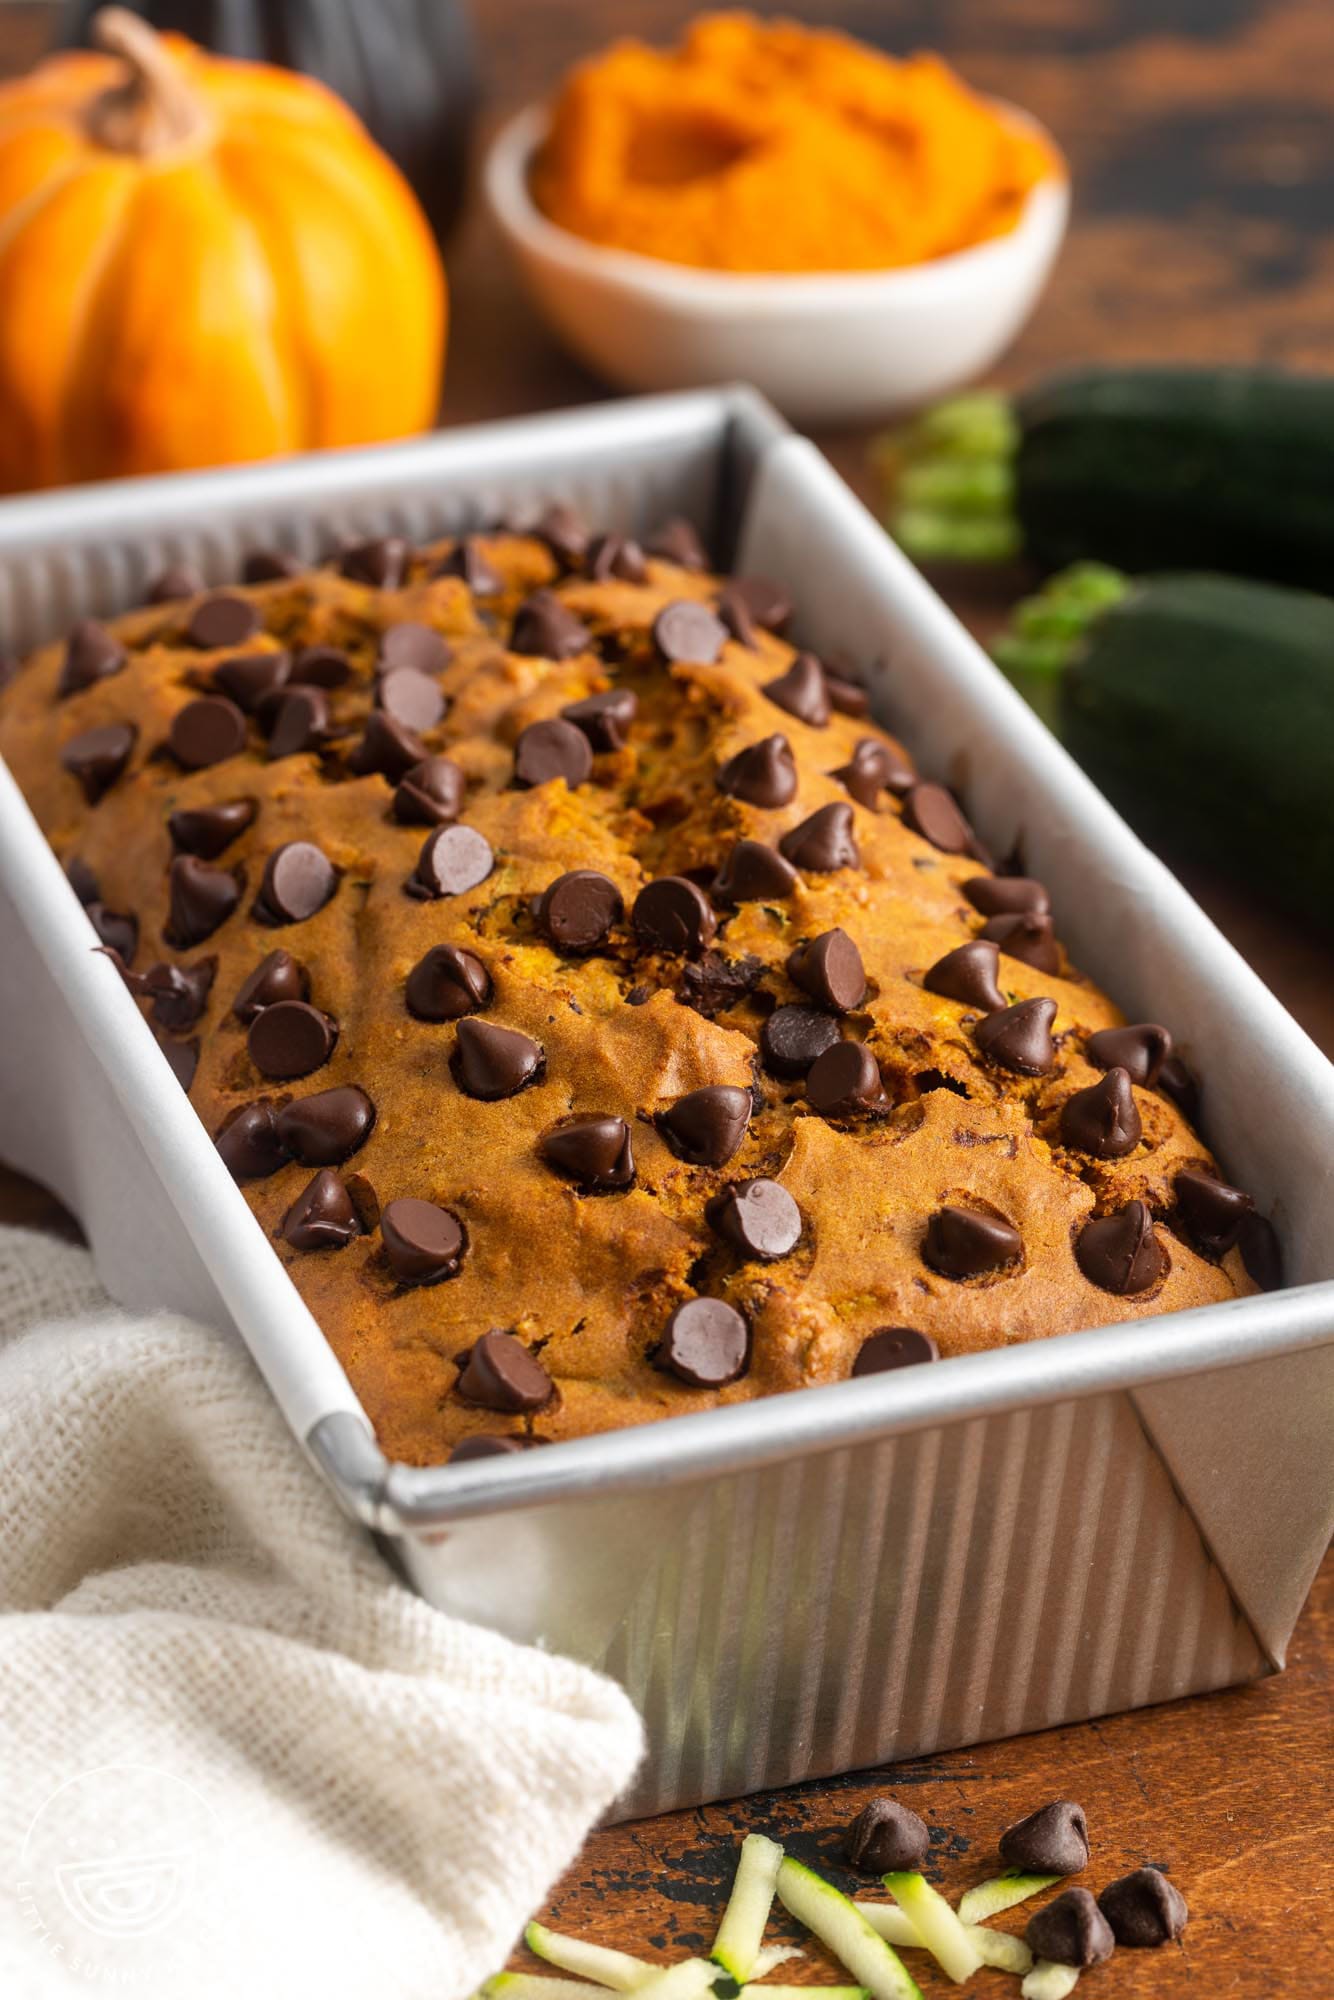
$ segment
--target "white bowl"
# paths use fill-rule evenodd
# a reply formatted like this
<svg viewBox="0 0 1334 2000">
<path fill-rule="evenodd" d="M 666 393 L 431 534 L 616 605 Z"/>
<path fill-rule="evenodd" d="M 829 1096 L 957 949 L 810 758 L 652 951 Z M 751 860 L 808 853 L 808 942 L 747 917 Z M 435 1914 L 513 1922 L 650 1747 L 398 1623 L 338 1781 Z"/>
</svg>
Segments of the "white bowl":
<svg viewBox="0 0 1334 2000">
<path fill-rule="evenodd" d="M 1019 331 L 1043 289 L 1064 234 L 1069 184 L 1056 173 L 1034 187 L 1012 232 L 925 264 L 886 271 L 768 276 L 710 271 L 598 246 L 548 221 L 531 198 L 528 171 L 549 125 L 545 107 L 529 107 L 504 126 L 491 145 L 483 174 L 487 201 L 547 322 L 568 347 L 601 376 L 631 389 L 659 391 L 737 380 L 749 381 L 799 424 L 871 420 L 940 395 L 984 373 Z M 1012 106 L 997 105 L 1006 117 L 1034 123 Z"/>
</svg>

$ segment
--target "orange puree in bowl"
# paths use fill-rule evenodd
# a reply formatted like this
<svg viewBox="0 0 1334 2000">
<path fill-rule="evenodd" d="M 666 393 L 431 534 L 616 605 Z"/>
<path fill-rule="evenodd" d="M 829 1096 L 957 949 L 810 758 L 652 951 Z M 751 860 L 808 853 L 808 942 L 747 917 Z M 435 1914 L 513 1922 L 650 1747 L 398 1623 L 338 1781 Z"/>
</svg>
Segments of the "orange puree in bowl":
<svg viewBox="0 0 1334 2000">
<path fill-rule="evenodd" d="M 926 53 L 898 62 L 844 36 L 735 12 L 697 18 L 679 48 L 665 53 L 628 40 L 572 71 L 556 98 L 550 134 L 532 173 L 534 198 L 550 220 L 589 240 L 678 263 L 744 273 L 885 269 L 939 257 L 1012 229 L 1032 185 L 1062 168 L 1048 145 L 969 91 L 941 59 Z"/>
</svg>

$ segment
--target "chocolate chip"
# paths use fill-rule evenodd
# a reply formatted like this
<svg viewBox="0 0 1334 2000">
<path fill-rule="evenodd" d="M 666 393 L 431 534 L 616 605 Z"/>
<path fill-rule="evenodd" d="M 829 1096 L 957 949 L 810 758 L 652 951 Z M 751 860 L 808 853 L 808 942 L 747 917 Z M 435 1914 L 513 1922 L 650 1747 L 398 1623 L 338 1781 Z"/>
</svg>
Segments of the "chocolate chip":
<svg viewBox="0 0 1334 2000">
<path fill-rule="evenodd" d="M 510 651 L 516 654 L 558 660 L 574 657 L 592 647 L 592 636 L 587 626 L 551 590 L 539 589 L 520 605 L 514 619 L 509 642 Z"/>
<path fill-rule="evenodd" d="M 652 881 L 639 891 L 632 909 L 632 924 L 640 944 L 646 950 L 694 956 L 710 942 L 716 930 L 716 918 L 708 898 L 699 886 L 684 876 L 667 876 Z"/>
<path fill-rule="evenodd" d="M 636 984 L 625 996 L 626 1005 L 640 1006 L 646 1003 L 652 996 L 653 989 L 649 986 L 644 984 Z"/>
<path fill-rule="evenodd" d="M 363 541 L 344 550 L 340 562 L 342 574 L 352 580 L 380 589 L 397 589 L 405 581 L 412 552 L 410 544 L 402 537 L 390 535 Z"/>
<path fill-rule="evenodd" d="M 385 1257 L 394 1276 L 405 1285 L 433 1284 L 456 1274 L 465 1250 L 465 1234 L 455 1215 L 433 1202 L 411 1197 L 390 1201 L 381 1213 L 380 1226 Z"/>
<path fill-rule="evenodd" d="M 1115 1951 L 1115 1936 L 1089 1890 L 1077 1887 L 1064 1891 L 1029 1920 L 1023 1935 L 1037 1959 L 1084 1969 L 1105 1962 Z"/>
<path fill-rule="evenodd" d="M 117 955 L 127 966 L 131 964 L 137 951 L 139 931 L 138 919 L 133 913 L 113 911 L 98 899 L 86 905 L 86 913 L 102 945 Z"/>
<path fill-rule="evenodd" d="M 1167 1256 L 1157 1237 L 1149 1209 L 1142 1201 L 1132 1201 L 1119 1211 L 1086 1222 L 1077 1239 L 1074 1253 L 1080 1270 L 1091 1283 L 1116 1296 L 1133 1296 L 1151 1289 L 1167 1271 Z"/>
<path fill-rule="evenodd" d="M 851 938 L 840 928 L 834 928 L 796 947 L 787 959 L 787 972 L 792 981 L 820 1005 L 841 1014 L 859 1007 L 866 995 L 867 982 L 859 950 Z"/>
<path fill-rule="evenodd" d="M 1160 1870 L 1145 1866 L 1109 1884 L 1098 1897 L 1098 1905 L 1118 1945 L 1133 1949 L 1156 1948 L 1180 1938 L 1188 1923 L 1188 1910 L 1184 1897 Z"/>
<path fill-rule="evenodd" d="M 539 1155 L 550 1168 L 590 1191 L 615 1191 L 630 1187 L 636 1178 L 630 1127 L 623 1119 L 613 1116 L 574 1117 L 544 1133 L 538 1144 Z"/>
<path fill-rule="evenodd" d="M 884 1327 L 876 1330 L 863 1341 L 851 1368 L 851 1377 L 856 1378 L 939 1360 L 939 1350 L 931 1336 L 915 1329 L 898 1327 Z"/>
<path fill-rule="evenodd" d="M 494 1411 L 516 1414 L 538 1410 L 549 1402 L 555 1387 L 544 1367 L 513 1334 L 501 1331 L 484 1333 L 471 1349 L 457 1383 L 458 1392 L 465 1400 Z"/>
<path fill-rule="evenodd" d="M 979 934 L 982 939 L 994 942 L 1007 955 L 1044 973 L 1057 974 L 1061 967 L 1061 952 L 1053 933 L 1051 916 L 1034 910 L 1000 914 L 989 919 Z"/>
<path fill-rule="evenodd" d="M 1162 1065 L 1171 1053 L 1172 1038 L 1168 1029 L 1158 1024 L 1141 1023 L 1101 1030 L 1090 1036 L 1086 1044 L 1086 1054 L 1090 1063 L 1100 1068 L 1120 1067 L 1125 1069 L 1132 1082 L 1142 1087 L 1151 1087 L 1157 1082 Z"/>
<path fill-rule="evenodd" d="M 430 756 L 413 765 L 398 782 L 392 803 L 393 817 L 402 824 L 441 825 L 453 822 L 462 810 L 466 788 L 464 774 L 460 767 L 446 756 Z"/>
<path fill-rule="evenodd" d="M 323 1065 L 332 1053 L 339 1036 L 336 1022 L 306 1001 L 286 1000 L 263 1007 L 253 1020 L 248 1033 L 249 1057 L 264 1076 L 276 1080 L 290 1080 L 308 1075 Z"/>
<path fill-rule="evenodd" d="M 126 648 L 105 626 L 91 619 L 77 621 L 69 633 L 57 691 L 60 699 L 84 690 L 99 681 L 120 672 L 127 664 L 129 656 Z"/>
<path fill-rule="evenodd" d="M 379 710 L 374 709 L 368 714 L 362 738 L 347 756 L 348 769 L 358 776 L 382 774 L 396 785 L 427 758 L 427 748 L 406 724 Z"/>
<path fill-rule="evenodd" d="M 252 713 L 286 685 L 291 671 L 291 658 L 285 650 L 233 656 L 219 663 L 211 674 L 211 686 L 245 713 Z"/>
<path fill-rule="evenodd" d="M 85 731 L 68 741 L 60 753 L 61 765 L 79 782 L 88 805 L 96 804 L 122 775 L 132 755 L 137 737 L 135 725 L 127 723 L 113 723 Z"/>
<path fill-rule="evenodd" d="M 581 869 L 565 872 L 548 886 L 539 902 L 536 917 L 538 926 L 558 949 L 571 952 L 593 950 L 603 943 L 612 927 L 623 919 L 624 902 L 616 885 L 598 871 Z"/>
<path fill-rule="evenodd" d="M 593 758 L 588 738 L 575 724 L 558 717 L 531 724 L 520 733 L 515 746 L 514 781 L 520 787 L 533 787 L 557 779 L 564 779 L 571 790 L 585 782 L 592 772 Z"/>
<path fill-rule="evenodd" d="M 175 850 L 209 860 L 215 859 L 253 824 L 258 808 L 254 799 L 237 799 L 210 806 L 174 811 L 167 817 L 168 830 Z"/>
<path fill-rule="evenodd" d="M 214 1136 L 214 1144 L 233 1178 L 238 1180 L 267 1178 L 287 1164 L 287 1154 L 278 1137 L 273 1106 L 266 1099 L 240 1106 L 230 1113 Z"/>
<path fill-rule="evenodd" d="M 205 580 L 196 568 L 187 564 L 170 565 L 160 573 L 150 585 L 143 599 L 146 605 L 156 606 L 187 598 L 203 592 L 207 588 Z"/>
<path fill-rule="evenodd" d="M 414 877 L 416 892 L 434 898 L 461 894 L 477 886 L 488 877 L 494 866 L 494 853 L 486 839 L 474 829 L 461 825 L 446 825 L 429 834 L 421 850 Z"/>
<path fill-rule="evenodd" d="M 661 658 L 667 663 L 682 662 L 710 664 L 717 660 L 728 636 L 723 624 L 705 604 L 693 599 L 679 599 L 666 604 L 655 617 L 651 630 L 653 642 Z"/>
<path fill-rule="evenodd" d="M 796 1201 L 780 1183 L 764 1177 L 728 1185 L 706 1205 L 706 1218 L 717 1233 L 746 1257 L 769 1261 L 787 1256 L 797 1246 L 802 1230 L 802 1217 Z"/>
<path fill-rule="evenodd" d="M 293 683 L 319 688 L 328 691 L 335 690 L 345 685 L 352 675 L 352 663 L 350 657 L 342 648 L 327 644 L 313 644 L 299 649 L 293 660 L 289 677 Z"/>
<path fill-rule="evenodd" d="M 1025 1873 L 1068 1875 L 1077 1873 L 1087 1866 L 1090 1855 L 1086 1816 L 1082 1807 L 1073 1801 L 1053 1801 L 1009 1826 L 1001 1835 L 998 1845 L 1000 1857 L 1009 1869 Z"/>
<path fill-rule="evenodd" d="M 829 774 L 841 782 L 854 799 L 869 810 L 876 810 L 881 790 L 903 793 L 917 782 L 913 770 L 886 745 L 873 738 L 863 738 L 855 745 L 850 762 Z"/>
<path fill-rule="evenodd" d="M 810 726 L 823 727 L 829 723 L 831 708 L 823 668 L 814 654 L 800 653 L 784 674 L 764 684 L 761 690 L 770 701 Z"/>
<path fill-rule="evenodd" d="M 754 840 L 742 838 L 736 842 L 712 886 L 711 893 L 713 900 L 734 906 L 747 901 L 783 901 L 792 894 L 799 880 L 796 870 L 776 849 Z"/>
<path fill-rule="evenodd" d="M 142 995 L 150 1001 L 150 1011 L 156 1024 L 171 1033 L 184 1033 L 194 1026 L 204 1011 L 217 971 L 217 958 L 208 957 L 185 967 L 161 962 L 147 969 L 142 978 Z"/>
<path fill-rule="evenodd" d="M 810 1068 L 806 1081 L 807 1098 L 813 1110 L 823 1116 L 840 1117 L 884 1110 L 889 1105 L 878 1065 L 871 1051 L 861 1043 L 839 1040 L 818 1056 Z"/>
<path fill-rule="evenodd" d="M 66 877 L 80 904 L 86 907 L 100 898 L 100 887 L 98 878 L 90 866 L 79 857 L 75 856 L 68 859 L 65 865 Z"/>
<path fill-rule="evenodd" d="M 409 975 L 405 987 L 407 1009 L 415 1018 L 433 1022 L 456 1020 L 487 1005 L 492 995 L 492 982 L 483 963 L 472 953 L 451 945 L 439 945 L 428 950 Z"/>
<path fill-rule="evenodd" d="M 1200 1096 L 1200 1086 L 1198 1080 L 1179 1057 L 1173 1054 L 1168 1056 L 1161 1064 L 1157 1081 L 1157 1088 L 1173 1101 L 1188 1119 L 1198 1123 Z"/>
<path fill-rule="evenodd" d="M 203 598 L 194 606 L 186 626 L 186 636 L 195 647 L 209 650 L 243 644 L 261 630 L 263 621 L 259 609 L 249 600 L 228 592 L 215 592 Z"/>
<path fill-rule="evenodd" d="M 750 955 L 740 960 L 728 961 L 715 951 L 707 951 L 697 960 L 683 965 L 676 995 L 679 1003 L 689 1006 L 709 1020 L 736 1004 L 754 990 L 764 970 L 762 961 Z"/>
<path fill-rule="evenodd" d="M 404 729 L 420 733 L 436 727 L 446 712 L 447 704 L 445 696 L 434 680 L 413 667 L 399 666 L 379 676 L 375 694 L 376 706 Z"/>
<path fill-rule="evenodd" d="M 1244 1218 L 1255 1207 L 1250 1195 L 1207 1174 L 1186 1170 L 1177 1174 L 1174 1182 L 1178 1219 L 1189 1241 L 1208 1257 L 1221 1258 L 1237 1244 Z"/>
<path fill-rule="evenodd" d="M 734 576 L 726 583 L 724 595 L 744 605 L 754 623 L 771 631 L 779 632 L 792 616 L 792 599 L 780 584 L 761 576 Z"/>
<path fill-rule="evenodd" d="M 623 747 L 637 711 L 637 697 L 630 688 L 616 688 L 594 694 L 568 705 L 561 710 L 562 718 L 580 729 L 595 752 L 615 751 Z"/>
<path fill-rule="evenodd" d="M 854 719 L 862 720 L 869 716 L 871 705 L 869 695 L 865 688 L 826 667 L 825 672 L 826 689 L 832 710 Z M 905 773 L 909 767 L 904 766 Z"/>
<path fill-rule="evenodd" d="M 546 1060 L 541 1046 L 522 1033 L 473 1018 L 459 1018 L 451 1068 L 459 1089 L 475 1099 L 494 1101 L 510 1097 L 542 1076 Z"/>
<path fill-rule="evenodd" d="M 924 1866 L 929 1852 L 930 1836 L 925 1822 L 908 1808 L 889 1798 L 879 1798 L 870 1802 L 852 1823 L 847 1836 L 846 1856 L 853 1867 L 864 1872 L 876 1874 L 904 1871 L 919 1872 Z"/>
<path fill-rule="evenodd" d="M 781 853 L 798 868 L 812 872 L 832 872 L 842 868 L 857 868 L 860 864 L 860 854 L 854 837 L 852 808 L 844 803 L 837 802 L 822 806 L 783 836 L 779 843 Z"/>
<path fill-rule="evenodd" d="M 779 808 L 791 802 L 797 791 L 797 774 L 794 756 L 786 737 L 776 733 L 738 752 L 720 767 L 716 780 L 719 790 L 760 808 Z"/>
<path fill-rule="evenodd" d="M 188 1093 L 193 1083 L 199 1062 L 200 1044 L 198 1038 L 184 1041 L 158 1036 L 158 1044 L 181 1088 Z"/>
<path fill-rule="evenodd" d="M 1281 1289 L 1284 1283 L 1283 1258 L 1277 1232 L 1268 1217 L 1253 1213 L 1243 1218 L 1239 1236 L 1239 1246 L 1244 1266 L 1252 1281 L 1265 1292 Z"/>
<path fill-rule="evenodd" d="M 1119 1159 L 1133 1151 L 1142 1138 L 1142 1124 L 1127 1071 L 1114 1066 L 1095 1084 L 1077 1091 L 1065 1100 L 1060 1113 L 1060 1133 L 1063 1146 L 1103 1159 Z"/>
<path fill-rule="evenodd" d="M 1029 877 L 979 875 L 962 883 L 963 894 L 976 910 L 986 918 L 1031 913 L 1045 915 L 1050 909 L 1048 893 L 1043 884 Z"/>
<path fill-rule="evenodd" d="M 440 577 L 454 577 L 462 580 L 474 596 L 490 596 L 498 594 L 503 588 L 503 581 L 492 566 L 474 538 L 465 536 L 459 539 L 435 569 L 434 575 Z"/>
<path fill-rule="evenodd" d="M 266 704 L 264 718 L 268 732 L 268 757 L 274 761 L 317 749 L 324 740 L 329 727 L 330 715 L 327 697 L 321 688 L 297 684 L 278 692 L 271 705 Z"/>
<path fill-rule="evenodd" d="M 751 1091 L 735 1086 L 716 1085 L 699 1088 L 678 1099 L 657 1117 L 658 1127 L 676 1155 L 693 1165 L 724 1166 L 734 1155 L 745 1136 L 752 1108 Z"/>
<path fill-rule="evenodd" d="M 523 1452 L 524 1446 L 522 1439 L 477 1433 L 466 1437 L 453 1447 L 448 1460 L 450 1464 L 499 1456 L 506 1456 Z"/>
<path fill-rule="evenodd" d="M 1005 1003 L 998 981 L 999 950 L 995 943 L 978 939 L 953 949 L 936 962 L 923 976 L 924 989 L 989 1014 L 1004 1009 Z"/>
<path fill-rule="evenodd" d="M 405 669 L 413 670 L 424 676 L 437 676 L 450 663 L 450 649 L 442 635 L 432 627 L 419 621 L 405 620 L 389 626 L 380 636 L 377 666 L 384 673 Z"/>
<path fill-rule="evenodd" d="M 167 930 L 168 942 L 179 948 L 188 948 L 210 937 L 235 910 L 241 898 L 243 884 L 237 875 L 187 854 L 177 856 L 171 863 L 169 873 L 169 916 Z"/>
<path fill-rule="evenodd" d="M 288 952 L 280 948 L 269 953 L 244 980 L 232 1005 L 232 1015 L 248 1025 L 262 1009 L 282 1001 L 305 1000 L 309 995 L 309 976 L 305 967 Z"/>
<path fill-rule="evenodd" d="M 246 720 L 240 708 L 228 698 L 217 694 L 195 698 L 176 713 L 169 730 L 167 744 L 172 755 L 186 770 L 198 770 L 212 766 L 240 753 L 246 745 Z"/>
<path fill-rule="evenodd" d="M 1024 1252 L 1020 1233 L 1006 1220 L 978 1209 L 946 1205 L 930 1216 L 923 1240 L 921 1253 L 925 1262 L 941 1275 L 960 1281 L 992 1272 L 1015 1262 Z"/>
<path fill-rule="evenodd" d="M 1055 1066 L 1056 1053 L 1051 1030 L 1057 1011 L 1056 1002 L 1046 996 L 1016 1003 L 989 1013 L 976 1026 L 973 1033 L 979 1050 L 988 1061 L 1015 1073 L 1031 1076 L 1046 1074 Z"/>
<path fill-rule="evenodd" d="M 590 544 L 587 554 L 587 567 L 590 578 L 597 583 L 614 579 L 635 585 L 645 583 L 647 575 L 643 549 L 632 539 L 618 534 L 610 533 L 598 537 Z"/>
<path fill-rule="evenodd" d="M 693 572 L 704 572 L 708 566 L 708 557 L 695 529 L 689 521 L 680 516 L 669 518 L 646 538 L 644 546 L 649 554 Z"/>
<path fill-rule="evenodd" d="M 566 571 L 578 568 L 586 555 L 589 541 L 588 529 L 578 511 L 568 504 L 556 502 L 546 508 L 533 528 L 534 535 L 546 543 L 551 552 Z"/>
<path fill-rule="evenodd" d="M 299 558 L 286 552 L 268 548 L 261 548 L 248 551 L 242 563 L 242 580 L 249 585 L 292 579 L 301 574 L 302 566 Z"/>
<path fill-rule="evenodd" d="M 281 1234 L 290 1246 L 300 1251 L 342 1248 L 362 1232 L 359 1217 L 345 1185 L 331 1169 L 321 1169 L 312 1179 L 287 1211 L 281 1226 Z"/>
<path fill-rule="evenodd" d="M 338 880 L 337 871 L 319 847 L 308 841 L 294 841 L 282 845 L 271 853 L 266 865 L 254 912 L 261 920 L 276 924 L 303 922 L 316 914 L 334 896 Z"/>
<path fill-rule="evenodd" d="M 685 1301 L 674 1310 L 667 1323 L 662 1340 L 653 1356 L 654 1364 L 692 1386 L 711 1388 L 722 1387 L 744 1374 L 749 1363 L 749 1328 L 741 1313 L 723 1301 L 702 1296 Z"/>
<path fill-rule="evenodd" d="M 727 634 L 739 644 L 751 650 L 758 650 L 758 629 L 744 598 L 734 595 L 725 586 L 717 600 L 717 615 Z"/>
<path fill-rule="evenodd" d="M 972 829 L 949 792 L 941 786 L 929 783 L 917 783 L 905 795 L 903 816 L 906 823 L 936 848 L 947 853 L 960 853 L 968 850 L 972 837 Z"/>
<path fill-rule="evenodd" d="M 303 1165 L 328 1166 L 342 1163 L 364 1144 L 376 1122 L 376 1107 L 366 1091 L 355 1085 L 336 1087 L 288 1102 L 276 1115 L 276 1133 L 285 1150 Z M 262 1022 L 281 1008 L 273 1008 L 261 1015 L 252 1032 L 252 1041 Z"/>
<path fill-rule="evenodd" d="M 805 1077 L 817 1059 L 841 1039 L 837 1021 L 829 1015 L 804 1005 L 779 1006 L 766 1020 L 761 1032 L 760 1048 L 764 1066 L 775 1075 L 786 1078 Z"/>
</svg>

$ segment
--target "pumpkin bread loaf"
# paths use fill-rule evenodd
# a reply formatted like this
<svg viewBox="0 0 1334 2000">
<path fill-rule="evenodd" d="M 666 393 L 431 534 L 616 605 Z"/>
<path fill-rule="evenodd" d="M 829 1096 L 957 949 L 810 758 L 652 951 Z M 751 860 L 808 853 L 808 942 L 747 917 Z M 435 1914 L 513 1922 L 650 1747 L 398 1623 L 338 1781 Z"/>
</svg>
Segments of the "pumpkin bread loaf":
<svg viewBox="0 0 1334 2000">
<path fill-rule="evenodd" d="M 1275 1281 L 1272 1230 L 1219 1174 L 1188 1118 L 1193 1086 L 1161 1026 L 1132 1024 L 1066 959 L 1040 883 L 994 871 L 951 794 L 917 778 L 904 748 L 876 727 L 851 670 L 793 649 L 785 590 L 759 578 L 718 579 L 679 521 L 639 546 L 554 511 L 534 528 L 416 549 L 392 539 L 353 548 L 314 573 L 256 555 L 240 588 L 203 593 L 188 574 L 164 578 L 151 605 L 108 626 L 87 623 L 31 658 L 0 697 L 0 745 L 105 945 L 117 953 L 193 1103 L 348 1372 L 390 1456 L 416 1464 L 578 1435 L 903 1365 L 1226 1299 Z"/>
</svg>

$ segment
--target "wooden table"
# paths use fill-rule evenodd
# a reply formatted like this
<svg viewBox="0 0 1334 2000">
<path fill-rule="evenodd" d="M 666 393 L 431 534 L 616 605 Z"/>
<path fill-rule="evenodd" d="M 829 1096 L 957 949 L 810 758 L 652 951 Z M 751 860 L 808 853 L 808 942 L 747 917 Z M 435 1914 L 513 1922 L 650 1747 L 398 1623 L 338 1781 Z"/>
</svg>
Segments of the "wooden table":
<svg viewBox="0 0 1334 2000">
<path fill-rule="evenodd" d="M 1069 245 L 1043 308 L 1001 372 L 1006 380 L 1087 357 L 1260 358 L 1334 367 L 1334 6 L 1322 0 L 796 0 L 787 12 L 856 30 L 891 47 L 941 46 L 977 84 L 1029 106 L 1057 133 L 1071 160 L 1077 201 Z M 1206 1699 L 599 1833 L 548 1901 L 548 1922 L 648 1954 L 707 1948 L 742 1831 L 764 1828 L 836 1874 L 845 1822 L 877 1791 L 904 1796 L 932 1825 L 937 1879 L 951 1894 L 992 1872 L 994 1836 L 1007 1822 L 1056 1795 L 1084 1803 L 1096 1846 L 1095 1883 L 1148 1860 L 1170 1866 L 1194 1913 L 1183 1948 L 1122 1957 L 1089 1992 L 1318 1999 L 1334 1992 L 1334 1828 L 1330 1817 L 1334 1563 L 1326 1563 L 1280 1679 Z M 449 257 L 455 307 L 445 421 L 480 419 L 591 399 L 601 388 L 554 348 L 516 287 L 484 219 L 475 211 Z M 668 37 L 692 10 L 680 0 L 484 0 L 476 9 L 490 66 L 494 117 L 543 92 L 565 63 L 618 31 Z M 1190 886 L 1307 1028 L 1334 1052 L 1334 949 L 1195 869 Z M 0 73 L 33 60 L 50 31 L 51 6 L 0 7 Z M 946 580 L 951 599 L 977 628 L 993 622 L 1013 578 L 980 592 Z M 864 434 L 818 438 L 845 475 L 865 492 Z M 0 1218 L 50 1219 L 39 1194 L 0 1177 Z M 782 1977 L 817 1982 L 837 1977 L 817 1952 Z M 991 1971 L 977 1990 L 1013 1994 L 1016 1988 Z"/>
</svg>

